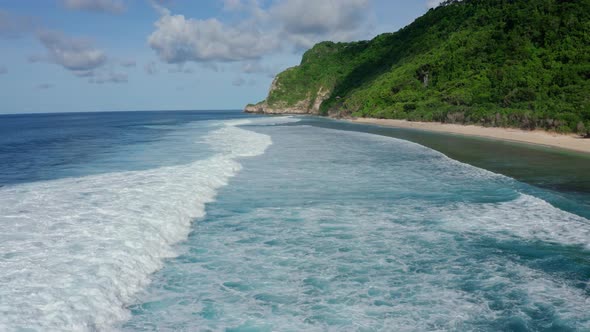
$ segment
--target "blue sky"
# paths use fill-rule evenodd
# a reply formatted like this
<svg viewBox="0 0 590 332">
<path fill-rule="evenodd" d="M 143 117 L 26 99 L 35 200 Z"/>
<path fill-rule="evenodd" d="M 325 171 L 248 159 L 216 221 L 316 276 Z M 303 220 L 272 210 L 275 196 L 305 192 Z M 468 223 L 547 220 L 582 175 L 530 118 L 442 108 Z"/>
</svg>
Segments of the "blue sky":
<svg viewBox="0 0 590 332">
<path fill-rule="evenodd" d="M 324 40 L 346 41 L 372 38 L 379 33 L 395 31 L 411 22 L 441 1 L 432 0 L 151 0 L 0 0 L 0 113 L 66 112 L 134 110 L 240 109 L 246 104 L 264 99 L 273 76 L 284 69 L 298 64 L 302 53 L 315 43 Z"/>
</svg>

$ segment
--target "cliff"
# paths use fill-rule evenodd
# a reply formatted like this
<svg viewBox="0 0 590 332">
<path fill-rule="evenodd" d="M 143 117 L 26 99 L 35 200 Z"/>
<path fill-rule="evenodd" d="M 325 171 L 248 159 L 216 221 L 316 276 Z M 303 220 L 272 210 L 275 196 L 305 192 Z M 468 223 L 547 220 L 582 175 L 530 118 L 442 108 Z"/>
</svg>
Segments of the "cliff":
<svg viewBox="0 0 590 332">
<path fill-rule="evenodd" d="M 369 41 L 346 43 L 321 42 L 305 53 L 300 64 L 277 75 L 265 100 L 259 104 L 246 106 L 246 112 L 310 114 L 401 119 L 492 126 L 509 126 L 530 129 L 539 128 L 564 132 L 586 133 L 590 127 L 590 0 L 466 0 L 445 2 L 397 32 L 382 34 Z"/>
<path fill-rule="evenodd" d="M 281 97 L 288 93 L 292 86 L 284 83 L 284 77 L 288 71 L 287 70 L 276 77 L 273 81 L 270 88 L 267 99 L 256 104 L 248 104 L 243 111 L 251 113 L 282 114 L 311 114 L 320 115 L 320 105 L 326 100 L 330 93 L 330 89 L 326 89 L 320 86 L 318 88 L 308 89 L 306 93 L 298 96 L 291 100 Z M 296 68 L 291 69 L 296 71 Z"/>
</svg>

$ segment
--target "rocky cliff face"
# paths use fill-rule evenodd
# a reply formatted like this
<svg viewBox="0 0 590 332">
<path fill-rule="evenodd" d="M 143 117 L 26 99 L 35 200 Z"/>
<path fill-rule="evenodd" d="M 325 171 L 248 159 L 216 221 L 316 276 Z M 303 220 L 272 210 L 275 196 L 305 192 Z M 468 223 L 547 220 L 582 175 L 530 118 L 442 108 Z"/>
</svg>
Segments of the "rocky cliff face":
<svg viewBox="0 0 590 332">
<path fill-rule="evenodd" d="M 245 107 L 244 112 L 250 113 L 271 114 L 313 114 L 315 115 L 320 114 L 320 108 L 322 104 L 330 95 L 331 91 L 322 87 L 315 93 L 315 98 L 312 98 L 311 93 L 306 96 L 307 97 L 290 104 L 284 101 L 276 102 L 272 104 L 268 102 L 273 93 L 280 89 L 285 88 L 280 83 L 279 75 L 273 81 L 270 88 L 267 99 L 256 104 L 250 104 Z"/>
</svg>

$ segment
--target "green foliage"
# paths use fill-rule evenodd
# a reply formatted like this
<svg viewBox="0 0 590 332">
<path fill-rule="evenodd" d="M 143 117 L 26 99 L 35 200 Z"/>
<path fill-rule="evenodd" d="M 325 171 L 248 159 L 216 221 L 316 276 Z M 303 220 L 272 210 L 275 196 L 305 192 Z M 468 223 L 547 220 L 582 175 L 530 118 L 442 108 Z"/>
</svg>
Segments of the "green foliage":
<svg viewBox="0 0 590 332">
<path fill-rule="evenodd" d="M 350 43 L 322 42 L 306 52 L 300 65 L 278 75 L 276 87 L 269 95 L 267 102 L 274 106 L 291 106 L 308 97 L 312 102 L 320 88 L 329 89 L 333 92 L 322 105 L 321 113 L 359 116 L 479 124 L 489 126 L 513 126 L 532 129 L 541 128 L 566 132 L 587 133 L 590 121 L 590 0 L 465 0 L 460 2 L 448 1 L 442 6 L 431 10 L 408 26 L 395 33 L 382 34 L 369 41 Z"/>
</svg>

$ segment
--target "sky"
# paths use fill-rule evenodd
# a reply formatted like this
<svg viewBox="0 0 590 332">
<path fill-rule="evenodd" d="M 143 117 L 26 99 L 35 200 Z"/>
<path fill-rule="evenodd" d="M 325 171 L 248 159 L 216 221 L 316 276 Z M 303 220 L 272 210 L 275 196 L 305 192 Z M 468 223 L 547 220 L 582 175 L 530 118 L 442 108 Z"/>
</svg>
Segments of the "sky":
<svg viewBox="0 0 590 332">
<path fill-rule="evenodd" d="M 439 4 L 440 0 L 0 0 L 0 113 L 72 112 L 138 110 L 197 110 L 242 109 L 245 104 L 264 100 L 274 75 L 287 68 L 299 64 L 302 54 L 316 43 L 324 40 L 349 41 L 370 39 L 380 33 L 397 31 Z"/>
</svg>

